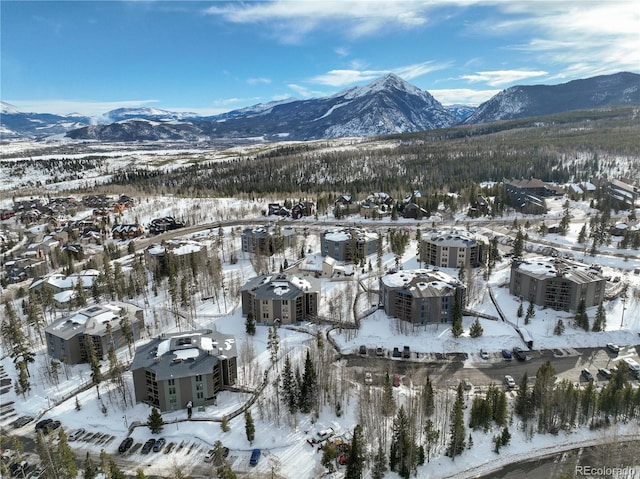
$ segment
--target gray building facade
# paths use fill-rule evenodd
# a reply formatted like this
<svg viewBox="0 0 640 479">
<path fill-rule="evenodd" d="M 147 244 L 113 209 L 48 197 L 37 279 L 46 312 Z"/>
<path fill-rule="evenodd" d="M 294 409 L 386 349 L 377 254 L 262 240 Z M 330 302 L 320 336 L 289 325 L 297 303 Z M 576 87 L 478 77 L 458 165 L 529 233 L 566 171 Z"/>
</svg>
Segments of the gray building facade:
<svg viewBox="0 0 640 479">
<path fill-rule="evenodd" d="M 317 279 L 307 276 L 280 273 L 269 275 L 261 275 L 250 280 L 244 285 L 241 291 L 242 303 L 242 313 L 246 317 L 250 312 L 257 323 L 270 324 L 278 323 L 283 324 L 290 324 L 308 319 L 317 315 L 320 296 L 320 284 Z"/>
<path fill-rule="evenodd" d="M 453 322 L 455 304 L 458 300 L 461 309 L 465 303 L 466 290 L 463 284 L 457 279 L 441 271 L 434 269 L 419 269 L 411 271 L 400 271 L 386 275 L 380 278 L 380 300 L 386 314 L 417 325 Z"/>
<path fill-rule="evenodd" d="M 509 289 L 511 294 L 538 305 L 556 310 L 571 311 L 576 311 L 582 299 L 587 307 L 599 305 L 604 299 L 606 280 L 599 271 L 589 266 L 566 261 L 558 258 L 549 258 L 541 257 L 512 263 Z"/>
<path fill-rule="evenodd" d="M 135 356 L 131 366 L 136 402 L 142 402 L 158 408 L 161 411 L 172 411 L 186 408 L 189 402 L 196 407 L 215 403 L 216 394 L 226 387 L 234 385 L 237 379 L 237 350 L 234 337 L 210 330 L 203 330 L 163 335 L 136 349 Z"/>
<path fill-rule="evenodd" d="M 68 317 L 60 319 L 52 323 L 45 328 L 45 335 L 48 354 L 53 357 L 68 364 L 88 363 L 87 341 L 92 341 L 98 359 L 105 359 L 111 345 L 116 350 L 128 344 L 139 339 L 144 330 L 144 319 L 143 310 L 133 305 L 126 303 L 112 302 L 106 304 L 89 306 L 76 312 Z M 129 341 L 121 326 L 121 319 L 126 315 L 130 324 Z"/>
<path fill-rule="evenodd" d="M 379 243 L 379 239 L 377 234 L 357 228 L 342 228 L 324 231 L 321 236 L 321 255 L 331 257 L 338 261 L 349 263 L 350 262 L 355 263 L 361 259 L 377 253 Z"/>
<path fill-rule="evenodd" d="M 452 229 L 450 230 L 436 230 L 423 234 L 420 246 L 420 258 L 423 263 L 439 267 L 453 268 L 466 267 L 478 267 L 483 264 L 486 245 L 486 241 L 479 236 L 463 230 Z"/>
</svg>

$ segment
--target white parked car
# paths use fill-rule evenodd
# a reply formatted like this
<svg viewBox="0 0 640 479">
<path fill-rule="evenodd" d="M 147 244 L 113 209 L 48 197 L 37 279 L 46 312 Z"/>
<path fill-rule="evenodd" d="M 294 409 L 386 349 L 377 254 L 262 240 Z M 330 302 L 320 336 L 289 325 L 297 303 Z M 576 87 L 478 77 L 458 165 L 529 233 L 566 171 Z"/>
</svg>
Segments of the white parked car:
<svg viewBox="0 0 640 479">
<path fill-rule="evenodd" d="M 505 383 L 508 388 L 511 389 L 516 387 L 516 384 L 514 378 L 510 375 L 505 375 Z"/>
<path fill-rule="evenodd" d="M 365 372 L 364 376 L 364 380 L 365 384 L 370 385 L 371 385 L 373 381 L 371 372 Z"/>
</svg>

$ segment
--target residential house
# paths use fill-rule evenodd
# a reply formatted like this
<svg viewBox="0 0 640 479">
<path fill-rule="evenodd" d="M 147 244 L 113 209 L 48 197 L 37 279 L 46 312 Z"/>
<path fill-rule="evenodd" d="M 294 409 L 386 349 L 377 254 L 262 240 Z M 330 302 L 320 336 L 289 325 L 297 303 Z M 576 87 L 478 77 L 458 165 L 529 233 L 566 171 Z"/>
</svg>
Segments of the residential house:
<svg viewBox="0 0 640 479">
<path fill-rule="evenodd" d="M 509 198 L 512 207 L 519 211 L 529 214 L 543 214 L 547 212 L 547 208 L 545 198 L 564 195 L 562 189 L 556 186 L 538 179 L 533 178 L 528 180 L 513 180 L 504 179 L 503 184 L 506 193 Z"/>
<path fill-rule="evenodd" d="M 117 239 L 123 240 L 136 238 L 141 236 L 145 233 L 143 225 L 137 224 L 120 224 L 112 227 L 111 231 L 111 235 L 114 240 Z"/>
</svg>

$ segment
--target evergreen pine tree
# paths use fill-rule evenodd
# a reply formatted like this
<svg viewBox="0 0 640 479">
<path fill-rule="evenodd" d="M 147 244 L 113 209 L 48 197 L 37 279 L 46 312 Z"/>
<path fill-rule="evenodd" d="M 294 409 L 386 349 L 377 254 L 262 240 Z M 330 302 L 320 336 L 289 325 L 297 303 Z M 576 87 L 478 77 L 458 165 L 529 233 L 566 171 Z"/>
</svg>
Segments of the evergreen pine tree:
<svg viewBox="0 0 640 479">
<path fill-rule="evenodd" d="M 417 447 L 412 436 L 411 426 L 403 405 L 401 405 L 395 418 L 394 417 L 392 436 L 390 450 L 390 470 L 396 472 L 404 479 L 409 479 L 411 473 L 415 466 L 415 461 L 417 458 L 416 451 Z"/>
<path fill-rule="evenodd" d="M 432 382 L 429 375 L 427 375 L 423 389 L 423 393 L 422 397 L 424 414 L 427 416 L 431 416 L 435 409 L 435 394 Z"/>
<path fill-rule="evenodd" d="M 575 314 L 574 319 L 577 326 L 582 328 L 586 331 L 590 330 L 589 329 L 589 321 L 588 316 L 586 312 L 586 304 L 584 299 L 581 299 Z"/>
<path fill-rule="evenodd" d="M 62 427 L 60 427 L 58 431 L 58 439 L 57 452 L 56 456 L 58 460 L 58 479 L 75 479 L 77 475 L 76 459 L 75 454 L 69 445 L 67 440 L 67 436 Z"/>
<path fill-rule="evenodd" d="M 255 427 L 253 419 L 250 411 L 246 410 L 244 414 L 245 422 L 245 430 L 247 439 L 251 445 L 255 438 Z"/>
<path fill-rule="evenodd" d="M 299 397 L 299 410 L 304 413 L 309 413 L 314 409 L 316 402 L 317 381 L 315 367 L 311 359 L 310 352 L 311 351 L 307 350 L 305 365 Z"/>
<path fill-rule="evenodd" d="M 92 336 L 88 335 L 85 335 L 84 338 L 85 347 L 88 361 L 90 366 L 92 382 L 96 385 L 97 397 L 100 398 L 99 385 L 103 378 L 102 373 L 100 369 L 100 364 L 96 352 Z"/>
<path fill-rule="evenodd" d="M 596 314 L 592 328 L 592 332 L 598 332 L 606 330 L 606 313 L 602 302 L 600 302 Z"/>
<path fill-rule="evenodd" d="M 377 451 L 373 458 L 373 462 L 371 474 L 372 479 L 384 479 L 387 469 L 385 452 L 383 448 L 381 443 L 379 443 Z"/>
<path fill-rule="evenodd" d="M 282 377 L 282 384 L 281 386 L 282 398 L 285 403 L 290 414 L 295 414 L 298 409 L 298 396 L 297 385 L 289 357 L 288 355 L 285 359 Z"/>
<path fill-rule="evenodd" d="M 228 418 L 226 415 L 222 417 L 222 418 L 220 426 L 222 431 L 224 432 L 228 432 L 230 429 L 230 427 L 228 422 Z"/>
<path fill-rule="evenodd" d="M 453 337 L 457 338 L 461 336 L 463 332 L 463 327 L 462 320 L 463 316 L 462 311 L 463 306 L 461 300 L 460 295 L 457 291 L 454 296 L 453 319 L 451 332 Z"/>
<path fill-rule="evenodd" d="M 429 462 L 431 453 L 434 447 L 437 443 L 440 435 L 440 431 L 435 428 L 435 424 L 431 419 L 427 419 L 425 423 L 424 430 L 424 434 L 426 446 L 427 456 L 427 462 Z"/>
<path fill-rule="evenodd" d="M 461 318 L 457 318 L 453 320 L 453 322 L 451 330 L 452 336 L 455 338 L 459 338 L 462 334 L 464 332 Z"/>
<path fill-rule="evenodd" d="M 85 458 L 84 465 L 83 479 L 96 479 L 98 473 L 98 469 L 97 467 L 91 458 L 89 453 L 87 450 Z"/>
<path fill-rule="evenodd" d="M 462 383 L 461 382 L 458 386 L 456 398 L 451 412 L 449 444 L 448 445 L 445 454 L 454 460 L 456 456 L 461 454 L 465 448 L 465 441 L 466 435 L 464 423 L 464 403 Z"/>
<path fill-rule="evenodd" d="M 383 416 L 390 416 L 394 414 L 396 405 L 395 400 L 393 395 L 392 384 L 388 372 L 386 372 L 384 381 L 383 386 L 383 393 L 381 405 L 381 412 Z"/>
<path fill-rule="evenodd" d="M 362 428 L 359 424 L 355 426 L 348 456 L 345 476 L 345 479 L 362 479 L 365 457 L 365 444 L 362 432 Z"/>
<path fill-rule="evenodd" d="M 147 421 L 147 425 L 149 428 L 152 434 L 157 434 L 161 432 L 164 426 L 164 422 L 162 416 L 157 408 L 153 407 Z"/>
<path fill-rule="evenodd" d="M 521 301 L 517 310 L 517 317 L 519 318 L 523 317 L 524 312 L 523 309 L 523 305 Z"/>
<path fill-rule="evenodd" d="M 136 474 L 135 479 L 146 479 L 146 476 L 142 468 L 138 468 L 137 470 L 136 468 Z"/>
<path fill-rule="evenodd" d="M 482 336 L 483 332 L 483 329 L 478 318 L 476 317 L 470 328 L 470 332 L 469 333 L 472 338 L 476 338 Z"/>
<path fill-rule="evenodd" d="M 528 374 L 529 373 L 525 372 L 521 381 L 518 388 L 514 410 L 525 422 L 532 417 L 533 411 L 532 409 L 531 398 L 528 387 Z"/>
<path fill-rule="evenodd" d="M 555 328 L 554 329 L 554 334 L 557 335 L 561 335 L 564 333 L 565 329 L 564 323 L 562 319 L 559 319 L 556 324 Z"/>
<path fill-rule="evenodd" d="M 245 322 L 245 330 L 248 335 L 254 336 L 256 332 L 256 323 L 252 312 L 248 312 Z"/>
<path fill-rule="evenodd" d="M 522 259 L 523 254 L 524 250 L 524 236 L 521 230 L 518 229 L 515 240 L 513 244 L 513 248 L 512 252 L 513 260 L 516 261 Z"/>
</svg>

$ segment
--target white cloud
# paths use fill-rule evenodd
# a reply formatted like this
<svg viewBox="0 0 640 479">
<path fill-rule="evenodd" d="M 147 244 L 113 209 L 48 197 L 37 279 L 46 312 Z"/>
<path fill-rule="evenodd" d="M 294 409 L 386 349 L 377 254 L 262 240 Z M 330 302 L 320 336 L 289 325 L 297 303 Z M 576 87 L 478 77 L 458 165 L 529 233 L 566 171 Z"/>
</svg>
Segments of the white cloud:
<svg viewBox="0 0 640 479">
<path fill-rule="evenodd" d="M 349 36 L 360 37 L 378 33 L 382 30 L 393 29 L 409 29 L 423 25 L 428 21 L 427 11 L 431 8 L 427 2 L 402 1 L 398 2 L 376 1 L 324 1 L 320 2 L 306 1 L 277 0 L 269 2 L 227 3 L 223 5 L 216 5 L 204 10 L 206 14 L 220 16 L 230 22 L 246 24 L 261 23 L 270 26 L 273 32 L 277 32 L 282 41 L 292 42 L 305 34 L 330 22 L 334 25 L 348 23 L 350 27 L 342 31 Z"/>
<path fill-rule="evenodd" d="M 546 76 L 549 72 L 538 70 L 539 71 L 529 70 L 498 70 L 494 71 L 488 71 L 478 72 L 474 74 L 464 75 L 461 78 L 473 83 L 482 82 L 495 87 L 503 85 L 511 84 L 518 81 L 535 77 Z"/>
<path fill-rule="evenodd" d="M 484 90 L 462 89 L 428 89 L 429 93 L 441 103 L 444 105 L 461 104 L 465 105 L 476 106 L 486 101 L 501 91 L 502 90 Z"/>
<path fill-rule="evenodd" d="M 389 73 L 393 73 L 408 81 L 432 72 L 446 68 L 450 64 L 443 64 L 432 62 L 424 62 L 420 63 L 393 68 L 386 70 L 336 69 L 310 78 L 309 82 L 335 87 L 341 87 L 358 83 L 366 83 Z"/>
<path fill-rule="evenodd" d="M 271 84 L 271 79 L 267 78 L 249 78 L 248 80 L 247 78 L 247 83 L 251 85 L 264 84 Z"/>
</svg>

